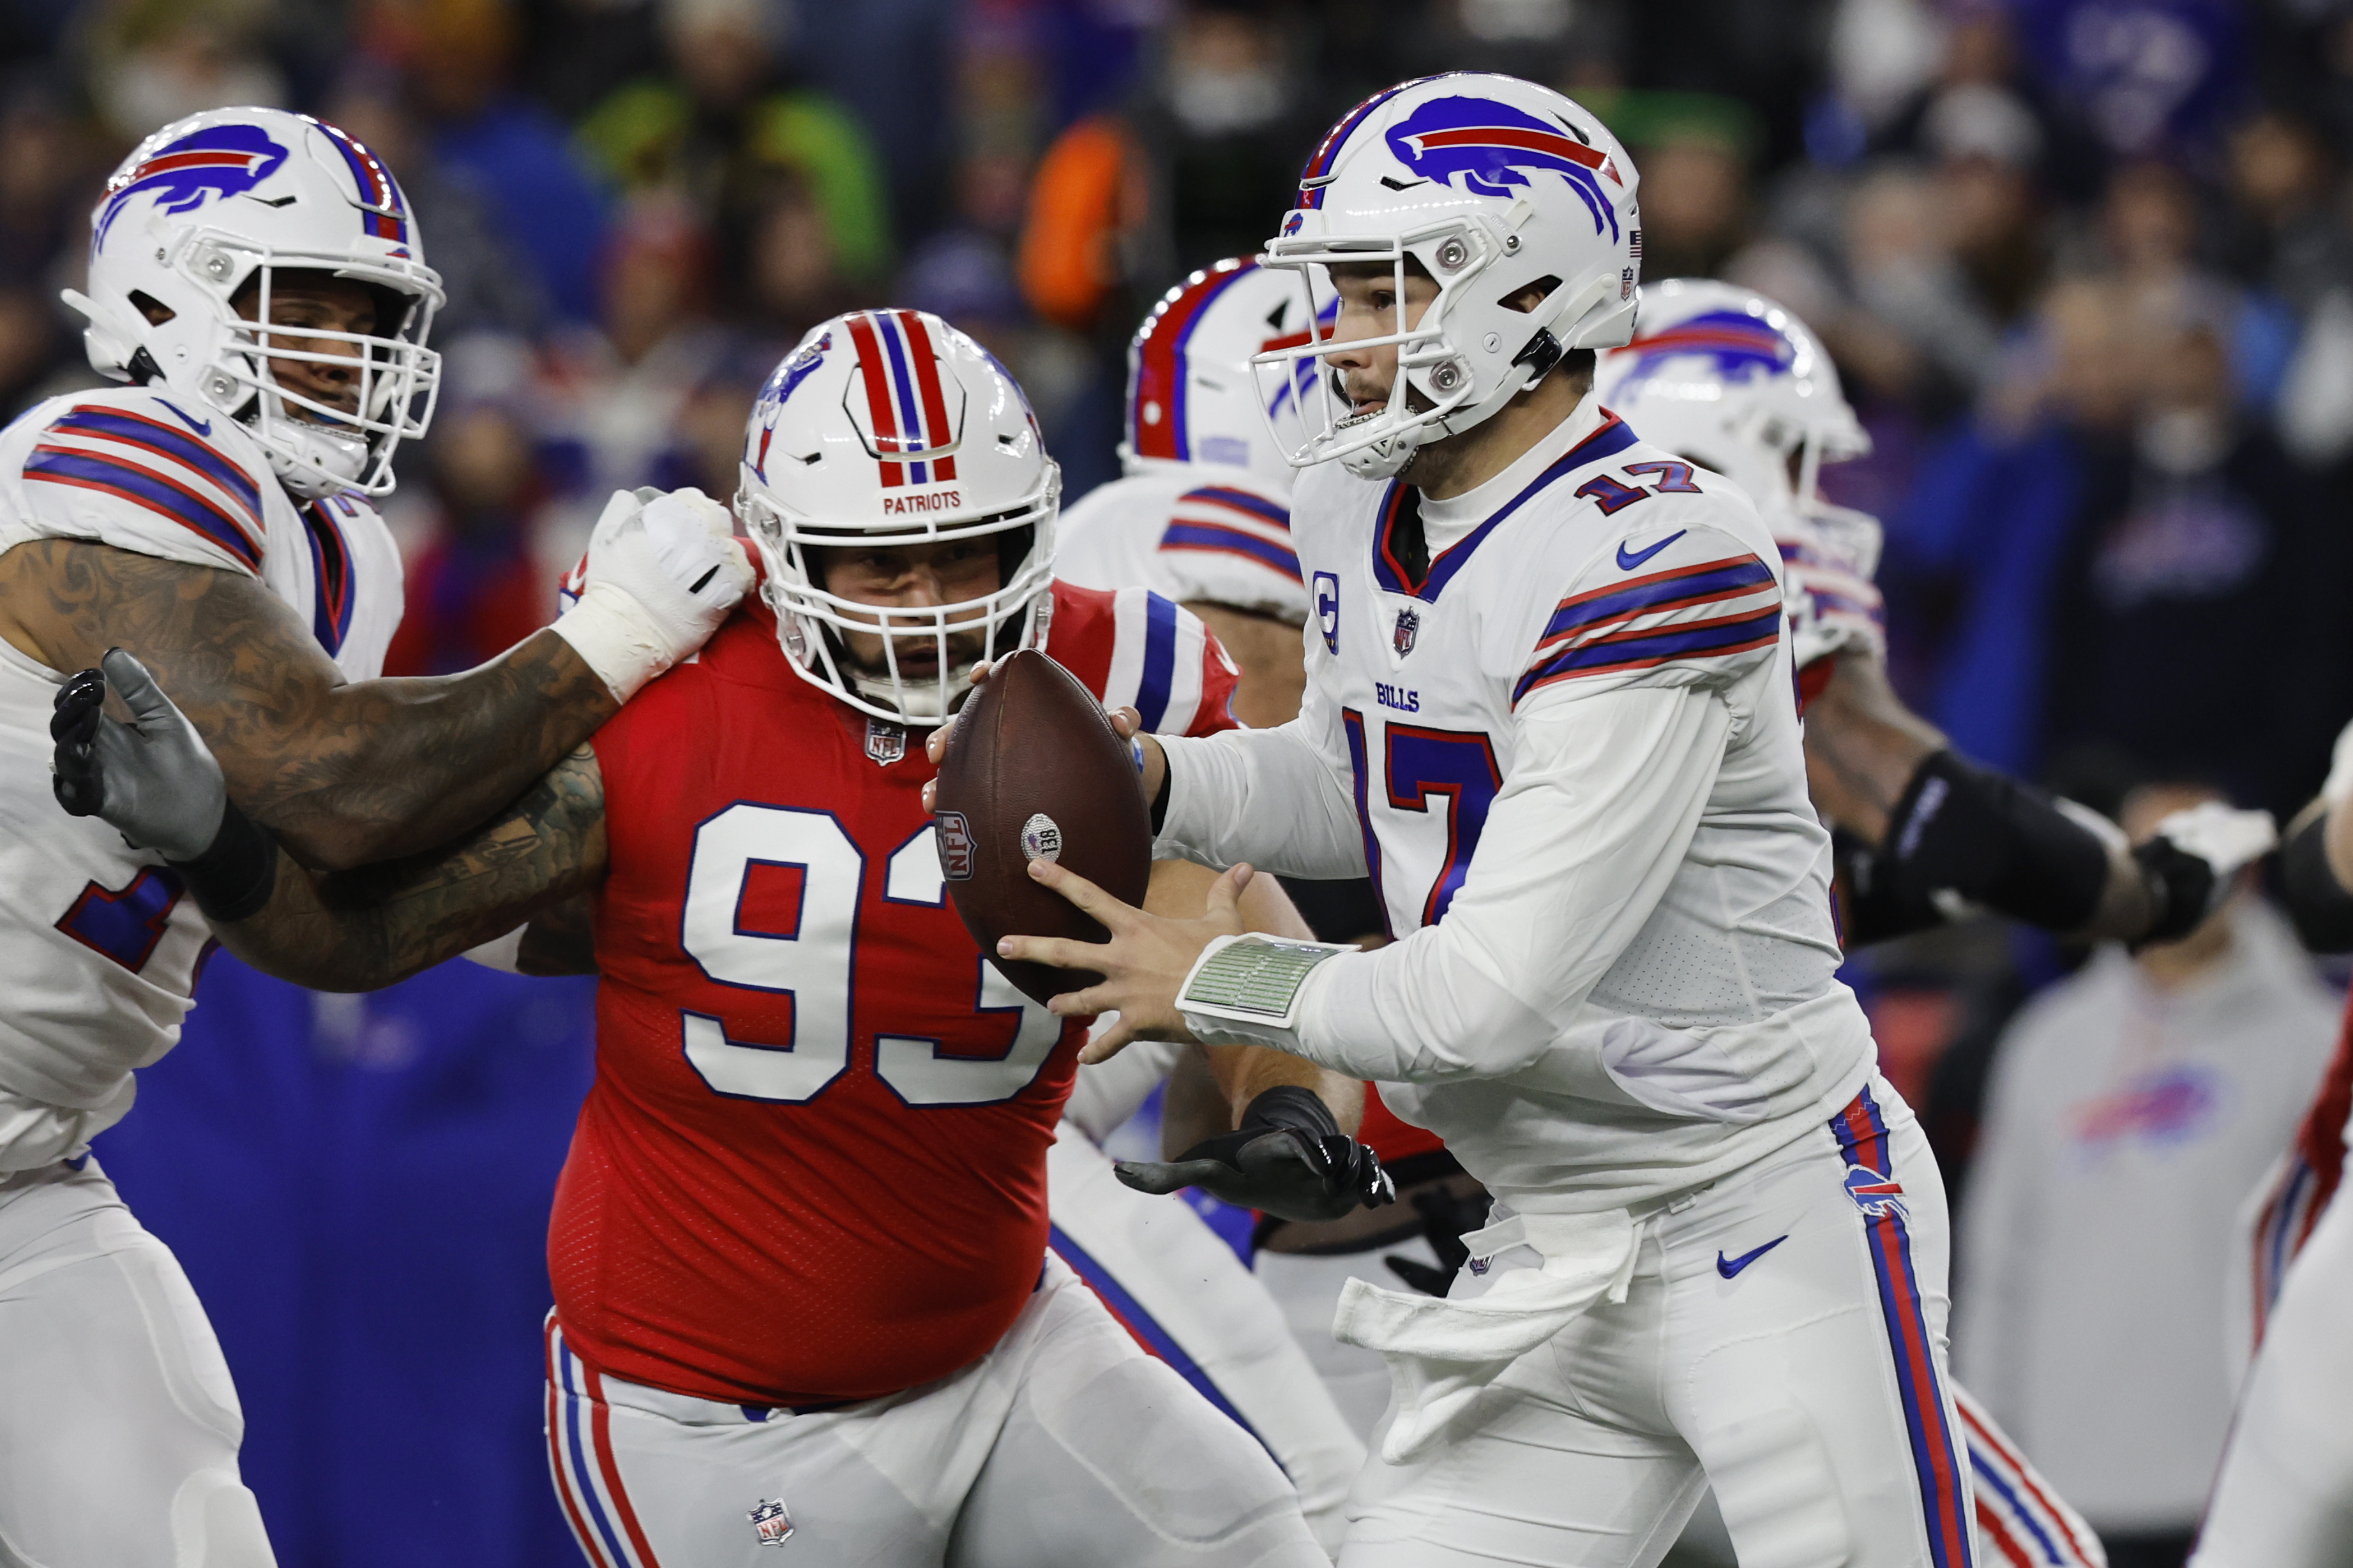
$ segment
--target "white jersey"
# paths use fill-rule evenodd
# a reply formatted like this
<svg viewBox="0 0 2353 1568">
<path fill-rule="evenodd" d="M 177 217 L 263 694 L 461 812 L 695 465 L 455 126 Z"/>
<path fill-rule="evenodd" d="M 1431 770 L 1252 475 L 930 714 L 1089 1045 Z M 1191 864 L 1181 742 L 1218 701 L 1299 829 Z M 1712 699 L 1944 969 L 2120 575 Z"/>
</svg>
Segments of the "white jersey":
<svg viewBox="0 0 2353 1568">
<path fill-rule="evenodd" d="M 1291 540 L 1289 499 L 1245 470 L 1195 464 L 1157 464 L 1096 488 L 1061 511 L 1057 529 L 1056 575 L 1082 586 L 1108 589 L 1145 586 L 1178 603 L 1202 601 L 1271 616 L 1296 626 L 1309 614 L 1298 559 Z"/>
<path fill-rule="evenodd" d="M 1321 963 L 1299 993 L 1293 1051 L 1376 1082 L 1397 1114 L 1440 1134 L 1468 1170 L 1520 1212 L 1588 1212 L 1641 1205 L 1714 1180 L 1823 1125 L 1865 1082 L 1874 1052 L 1862 1008 L 1833 975 L 1841 955 L 1829 908 L 1830 840 L 1809 803 L 1776 544 L 1737 487 L 1646 444 L 1590 400 L 1505 472 L 1465 496 L 1420 503 L 1431 562 L 1417 584 L 1391 549 L 1390 531 L 1415 491 L 1349 478 L 1334 464 L 1307 471 L 1293 500 L 1293 534 L 1314 607 L 1303 716 L 1281 728 L 1168 743 L 1172 784 L 1161 851 L 1313 877 L 1375 876 L 1396 943 Z"/>
<path fill-rule="evenodd" d="M 133 1069 L 153 1063 L 175 1043 L 210 937 L 203 918 L 159 856 L 133 849 L 100 819 L 69 817 L 52 796 L 48 723 L 62 675 L 0 641 L 0 971 L 9 977 L 0 1012 L 0 1172 L 34 1168 L 73 1154 L 130 1109 Z M 256 577 L 303 618 L 348 679 L 375 678 L 402 611 L 401 560 L 382 519 L 364 499 L 348 495 L 301 504 L 285 490 L 245 427 L 207 408 L 198 416 L 159 390 L 111 389 L 68 395 L 37 405 L 0 433 L 0 552 L 37 538 L 65 537 Z"/>
</svg>

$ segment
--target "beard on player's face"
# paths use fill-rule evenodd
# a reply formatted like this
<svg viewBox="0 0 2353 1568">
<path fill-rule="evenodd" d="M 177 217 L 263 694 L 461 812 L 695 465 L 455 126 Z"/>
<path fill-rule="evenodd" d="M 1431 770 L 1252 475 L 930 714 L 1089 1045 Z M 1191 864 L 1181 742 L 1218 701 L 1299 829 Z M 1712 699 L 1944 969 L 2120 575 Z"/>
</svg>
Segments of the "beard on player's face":
<svg viewBox="0 0 2353 1568">
<path fill-rule="evenodd" d="M 883 611 L 921 611 L 980 599 L 997 591 L 1003 580 L 997 543 L 992 536 L 969 539 L 812 548 L 811 573 L 825 591 L 853 605 L 837 605 L 837 613 L 851 623 L 866 620 L 855 605 L 875 605 L 872 632 L 837 626 L 842 653 L 857 674 L 887 680 L 894 659 L 902 681 L 934 679 L 940 671 L 941 638 L 927 629 L 918 631 L 907 617 L 884 618 Z M 947 634 L 945 641 L 949 668 L 968 666 L 987 655 L 987 633 L 977 628 Z M 892 647 L 886 655 L 886 624 Z"/>
</svg>

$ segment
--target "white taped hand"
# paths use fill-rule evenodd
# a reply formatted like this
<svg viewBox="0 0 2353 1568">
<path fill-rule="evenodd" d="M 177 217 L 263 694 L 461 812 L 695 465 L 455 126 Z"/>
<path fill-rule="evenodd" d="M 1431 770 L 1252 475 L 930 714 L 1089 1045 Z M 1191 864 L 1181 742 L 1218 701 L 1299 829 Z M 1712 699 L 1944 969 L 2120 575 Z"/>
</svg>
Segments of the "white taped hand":
<svg viewBox="0 0 2353 1568">
<path fill-rule="evenodd" d="M 698 490 L 614 492 L 591 535 L 579 601 L 554 625 L 622 702 L 648 682 L 698 649 L 733 610 L 752 584 L 753 574 L 726 509 Z"/>
<path fill-rule="evenodd" d="M 2233 874 L 2271 851 L 2279 842 L 2275 822 L 2268 811 L 2238 809 L 2218 801 L 2208 801 L 2164 817 L 2153 829 L 2153 836 L 2165 837 L 2181 851 L 2207 861 L 2212 867 L 2217 886 L 2217 902 L 2228 890 Z"/>
</svg>

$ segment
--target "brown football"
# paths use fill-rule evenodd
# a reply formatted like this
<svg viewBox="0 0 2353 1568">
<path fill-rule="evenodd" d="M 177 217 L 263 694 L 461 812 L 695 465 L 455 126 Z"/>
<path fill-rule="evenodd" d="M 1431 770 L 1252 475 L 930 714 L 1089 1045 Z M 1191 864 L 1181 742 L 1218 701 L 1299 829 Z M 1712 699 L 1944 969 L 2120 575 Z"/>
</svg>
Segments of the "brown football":
<svg viewBox="0 0 2353 1568">
<path fill-rule="evenodd" d="M 1042 652 L 1025 648 L 999 660 L 953 726 L 937 777 L 935 824 L 945 885 L 963 921 L 991 962 L 1021 991 L 1039 1002 L 1098 983 L 1097 973 L 1000 960 L 994 950 L 1000 936 L 1016 934 L 1102 942 L 1109 936 L 1105 927 L 1028 875 L 1029 859 L 1049 858 L 1129 904 L 1141 905 L 1150 874 L 1151 829 L 1129 743 L 1118 737 L 1093 695 L 1061 666 Z"/>
</svg>

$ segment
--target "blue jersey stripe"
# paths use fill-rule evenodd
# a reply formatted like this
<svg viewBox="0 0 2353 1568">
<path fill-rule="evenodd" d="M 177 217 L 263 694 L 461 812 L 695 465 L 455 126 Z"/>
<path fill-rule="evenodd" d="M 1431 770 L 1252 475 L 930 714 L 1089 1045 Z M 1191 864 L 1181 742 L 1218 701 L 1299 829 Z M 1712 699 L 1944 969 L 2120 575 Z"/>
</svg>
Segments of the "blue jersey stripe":
<svg viewBox="0 0 2353 1568">
<path fill-rule="evenodd" d="M 1209 1376 L 1162 1324 L 1097 1260 L 1057 1226 L 1050 1227 L 1050 1246 L 1096 1294 L 1115 1317 L 1143 1341 L 1155 1357 L 1164 1363 L 1263 1447 L 1266 1442 Z"/>
<path fill-rule="evenodd" d="M 1612 637 L 1567 649 L 1527 672 L 1514 688 L 1514 702 L 1537 686 L 1568 676 L 1595 673 L 1622 665 L 1682 658 L 1703 658 L 1744 650 L 1778 637 L 1780 611 L 1778 605 L 1753 616 L 1729 622 L 1709 623 L 1697 626 L 1668 626 L 1651 632 Z"/>
<path fill-rule="evenodd" d="M 1170 524 L 1164 532 L 1159 548 L 1218 551 L 1245 555 L 1283 574 L 1295 582 L 1303 580 L 1295 552 L 1240 529 L 1208 523 L 1178 522 Z"/>
<path fill-rule="evenodd" d="M 58 448 L 37 448 L 24 468 L 26 478 L 93 489 L 121 496 L 169 517 L 210 540 L 258 570 L 261 552 L 231 517 L 197 495 L 144 468 L 95 454 Z"/>
<path fill-rule="evenodd" d="M 1736 597 L 1772 583 L 1770 570 L 1752 555 L 1728 564 L 1718 563 L 1660 575 L 1594 595 L 1580 595 L 1559 605 L 1542 636 L 1546 641 L 1593 625 L 1644 612 L 1662 610 L 1714 596 Z"/>
<path fill-rule="evenodd" d="M 1143 729 L 1156 731 L 1163 721 L 1171 694 L 1176 626 L 1176 607 L 1173 602 L 1157 594 L 1146 595 L 1146 629 L 1137 704 Z"/>
<path fill-rule="evenodd" d="M 123 439 L 152 449 L 198 469 L 243 501 L 258 522 L 261 506 L 260 491 L 248 475 L 192 436 L 164 424 L 126 413 L 84 406 L 75 408 L 50 427 L 54 431 Z"/>
<path fill-rule="evenodd" d="M 1187 492 L 1179 500 L 1195 500 L 1225 506 L 1257 517 L 1276 526 L 1289 530 L 1291 515 L 1289 510 L 1272 501 L 1247 491 L 1225 487 L 1204 487 Z"/>
</svg>

